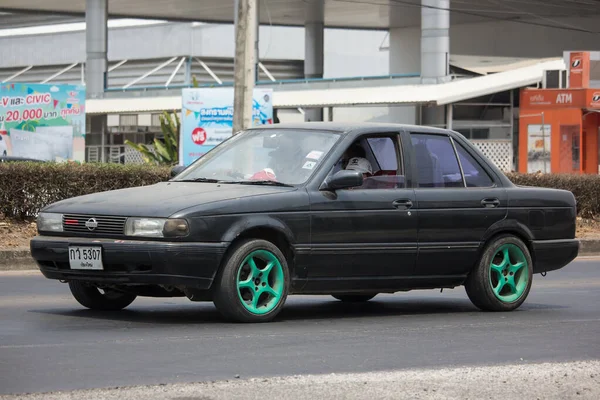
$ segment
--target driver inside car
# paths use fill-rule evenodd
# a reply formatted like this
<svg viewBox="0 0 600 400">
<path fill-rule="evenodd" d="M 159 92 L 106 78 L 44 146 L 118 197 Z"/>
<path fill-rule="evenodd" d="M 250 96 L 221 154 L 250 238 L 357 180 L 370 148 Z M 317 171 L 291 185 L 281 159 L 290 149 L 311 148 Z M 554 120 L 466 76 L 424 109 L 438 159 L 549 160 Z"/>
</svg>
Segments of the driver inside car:
<svg viewBox="0 0 600 400">
<path fill-rule="evenodd" d="M 359 158 L 364 159 L 370 164 L 366 158 L 366 152 L 362 145 L 357 142 L 355 142 L 347 149 L 343 155 L 334 166 L 332 173 L 334 174 L 338 172 L 347 168 L 349 161 L 353 158 Z"/>
</svg>

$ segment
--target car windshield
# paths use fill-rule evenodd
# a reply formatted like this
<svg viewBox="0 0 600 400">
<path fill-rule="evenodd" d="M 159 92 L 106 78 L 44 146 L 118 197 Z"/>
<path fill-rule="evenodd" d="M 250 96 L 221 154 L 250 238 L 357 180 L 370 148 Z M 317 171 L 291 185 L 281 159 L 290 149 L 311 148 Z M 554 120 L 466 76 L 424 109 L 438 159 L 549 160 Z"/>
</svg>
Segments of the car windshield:
<svg viewBox="0 0 600 400">
<path fill-rule="evenodd" d="M 220 182 L 226 183 L 300 185 L 305 183 L 323 160 L 339 138 L 339 134 L 325 131 L 281 129 L 261 129 L 242 132 L 226 141 L 201 157 L 173 180 L 177 181 Z"/>
</svg>

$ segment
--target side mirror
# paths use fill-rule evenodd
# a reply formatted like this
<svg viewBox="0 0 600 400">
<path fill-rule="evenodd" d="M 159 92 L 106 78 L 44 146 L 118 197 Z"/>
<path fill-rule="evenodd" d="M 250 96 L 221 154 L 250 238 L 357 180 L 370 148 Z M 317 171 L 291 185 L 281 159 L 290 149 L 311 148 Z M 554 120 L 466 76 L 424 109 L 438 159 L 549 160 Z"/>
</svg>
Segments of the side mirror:
<svg viewBox="0 0 600 400">
<path fill-rule="evenodd" d="M 176 166 L 174 166 L 171 170 L 171 176 L 172 178 L 180 174 L 185 168 L 184 166 L 178 165 Z"/>
<path fill-rule="evenodd" d="M 352 170 L 341 170 L 326 180 L 323 184 L 320 189 L 323 190 L 330 190 L 335 191 L 335 190 L 361 186 L 363 183 L 363 176 L 361 172 Z"/>
</svg>

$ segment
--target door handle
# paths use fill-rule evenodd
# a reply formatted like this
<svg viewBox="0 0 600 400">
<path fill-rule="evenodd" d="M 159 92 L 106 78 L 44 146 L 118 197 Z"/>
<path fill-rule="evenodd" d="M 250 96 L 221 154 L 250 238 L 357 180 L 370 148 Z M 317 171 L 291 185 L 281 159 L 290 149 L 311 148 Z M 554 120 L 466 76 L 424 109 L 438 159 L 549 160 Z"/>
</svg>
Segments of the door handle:
<svg viewBox="0 0 600 400">
<path fill-rule="evenodd" d="M 494 208 L 499 206 L 500 204 L 500 203 L 499 199 L 495 198 L 486 198 L 488 199 L 483 199 L 481 202 L 482 206 L 486 207 L 487 208 Z"/>
<path fill-rule="evenodd" d="M 407 199 L 403 199 L 405 200 L 397 200 L 393 201 L 392 205 L 396 208 L 401 209 L 408 209 L 412 207 L 413 205 L 412 201 Z"/>
</svg>

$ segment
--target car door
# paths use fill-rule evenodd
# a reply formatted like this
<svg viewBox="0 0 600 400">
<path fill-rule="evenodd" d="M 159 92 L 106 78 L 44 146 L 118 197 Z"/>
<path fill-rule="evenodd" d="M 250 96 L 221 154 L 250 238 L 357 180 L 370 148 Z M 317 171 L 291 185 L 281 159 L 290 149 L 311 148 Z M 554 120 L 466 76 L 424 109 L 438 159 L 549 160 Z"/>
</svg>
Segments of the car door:
<svg viewBox="0 0 600 400">
<path fill-rule="evenodd" d="M 311 290 L 311 282 L 324 290 L 329 284 L 339 289 L 341 284 L 350 289 L 355 288 L 394 286 L 393 277 L 409 276 L 415 267 L 417 251 L 417 214 L 412 208 L 415 201 L 414 189 L 407 187 L 402 153 L 398 133 L 366 136 L 359 139 L 365 143 L 373 166 L 373 177 L 367 178 L 361 187 L 335 191 L 309 190 L 311 206 L 311 261 L 308 273 L 307 291 Z"/>
<path fill-rule="evenodd" d="M 506 192 L 498 178 L 476 158 L 466 145 L 444 133 L 410 132 L 413 165 L 416 173 L 415 182 L 416 208 L 418 209 L 419 221 L 418 237 L 419 251 L 415 274 L 420 276 L 459 275 L 467 273 L 476 262 L 478 251 L 486 231 L 493 225 L 506 217 L 508 200 Z"/>
</svg>

